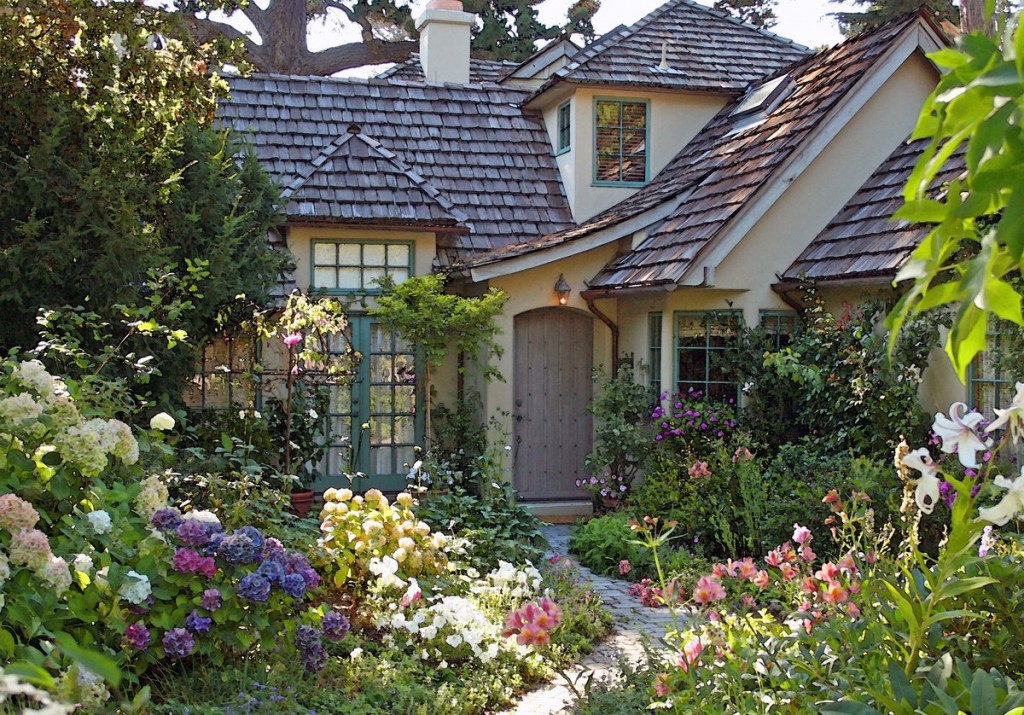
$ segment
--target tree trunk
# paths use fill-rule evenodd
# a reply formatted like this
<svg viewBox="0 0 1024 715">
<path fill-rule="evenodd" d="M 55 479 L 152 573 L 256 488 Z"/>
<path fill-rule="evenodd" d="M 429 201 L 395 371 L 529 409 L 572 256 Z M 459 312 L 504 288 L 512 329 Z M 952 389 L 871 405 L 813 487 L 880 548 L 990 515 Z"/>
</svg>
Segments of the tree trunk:
<svg viewBox="0 0 1024 715">
<path fill-rule="evenodd" d="M 985 12 L 985 4 L 984 0 L 960 0 L 961 29 L 964 33 L 979 32 L 991 37 L 993 33 L 992 23 L 986 21 Z"/>
</svg>

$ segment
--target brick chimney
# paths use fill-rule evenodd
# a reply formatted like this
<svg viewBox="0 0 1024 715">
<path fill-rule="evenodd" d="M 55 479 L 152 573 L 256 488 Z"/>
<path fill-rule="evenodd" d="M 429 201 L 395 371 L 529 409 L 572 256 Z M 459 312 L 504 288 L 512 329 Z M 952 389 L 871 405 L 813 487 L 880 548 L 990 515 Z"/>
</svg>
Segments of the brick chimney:
<svg viewBox="0 0 1024 715">
<path fill-rule="evenodd" d="M 469 68 L 471 31 L 477 21 L 473 14 L 465 12 L 461 0 L 431 0 L 415 23 L 420 35 L 420 60 L 425 78 L 428 82 L 443 83 L 468 84 L 470 79 Z"/>
</svg>

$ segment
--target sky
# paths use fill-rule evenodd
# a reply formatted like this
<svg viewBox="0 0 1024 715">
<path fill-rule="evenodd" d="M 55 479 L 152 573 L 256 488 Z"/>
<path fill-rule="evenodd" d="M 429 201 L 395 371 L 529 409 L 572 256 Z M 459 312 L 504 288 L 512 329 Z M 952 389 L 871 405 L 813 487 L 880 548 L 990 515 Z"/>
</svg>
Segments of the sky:
<svg viewBox="0 0 1024 715">
<path fill-rule="evenodd" d="M 778 0 L 775 11 L 779 22 L 771 31 L 811 48 L 834 44 L 842 40 L 836 22 L 827 14 L 844 9 L 844 5 L 828 0 Z M 595 30 L 601 35 L 620 24 L 629 26 L 660 5 L 665 0 L 602 0 L 601 7 L 595 17 Z M 358 33 L 336 21 L 329 21 L 326 27 L 318 29 L 310 38 L 309 48 L 315 50 L 346 42 L 358 40 Z M 547 0 L 538 6 L 540 19 L 547 24 L 564 23 L 566 10 L 573 0 Z M 428 0 L 413 0 L 414 16 L 419 15 L 419 10 Z M 696 0 L 710 6 L 714 0 Z"/>
</svg>

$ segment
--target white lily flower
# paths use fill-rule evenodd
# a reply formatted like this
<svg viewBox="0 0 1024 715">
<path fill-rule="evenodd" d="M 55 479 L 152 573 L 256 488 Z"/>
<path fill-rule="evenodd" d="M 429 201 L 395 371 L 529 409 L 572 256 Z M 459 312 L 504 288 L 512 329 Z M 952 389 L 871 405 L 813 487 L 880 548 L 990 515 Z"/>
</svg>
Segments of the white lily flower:
<svg viewBox="0 0 1024 715">
<path fill-rule="evenodd" d="M 1008 409 L 995 409 L 997 419 L 985 429 L 987 433 L 997 429 L 1004 428 L 1009 430 L 1012 441 L 1016 444 L 1024 435 L 1024 382 L 1016 382 L 1016 393 Z"/>
<path fill-rule="evenodd" d="M 979 509 L 979 517 L 998 526 L 1006 525 L 1016 514 L 1024 511 L 1024 468 L 1022 468 L 1021 475 L 1012 481 L 1001 475 L 995 476 L 994 485 L 1008 490 L 1000 502 L 992 507 Z"/>
<path fill-rule="evenodd" d="M 905 455 L 902 460 L 905 465 L 917 470 L 922 474 L 916 485 L 915 500 L 920 510 L 926 514 L 930 514 L 940 499 L 940 481 L 937 476 L 938 469 L 926 448 L 920 448 Z"/>
<path fill-rule="evenodd" d="M 962 402 L 957 402 L 950 406 L 949 419 L 941 413 L 936 413 L 932 428 L 942 439 L 942 451 L 946 453 L 956 452 L 961 463 L 965 467 L 974 469 L 978 468 L 977 452 L 986 450 L 988 446 L 974 431 L 983 419 L 982 415 L 977 412 L 963 413 L 968 409 L 966 404 Z"/>
</svg>

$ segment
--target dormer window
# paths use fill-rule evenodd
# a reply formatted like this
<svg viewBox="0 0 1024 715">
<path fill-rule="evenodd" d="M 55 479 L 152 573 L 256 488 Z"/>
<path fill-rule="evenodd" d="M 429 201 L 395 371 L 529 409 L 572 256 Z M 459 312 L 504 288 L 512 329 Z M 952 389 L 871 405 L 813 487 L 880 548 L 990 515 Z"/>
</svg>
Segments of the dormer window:
<svg viewBox="0 0 1024 715">
<path fill-rule="evenodd" d="M 560 154 L 569 150 L 571 146 L 571 106 L 568 100 L 557 108 L 557 131 L 556 154 Z"/>
<path fill-rule="evenodd" d="M 648 154 L 649 104 L 646 100 L 596 99 L 595 107 L 595 185 L 644 185 L 648 179 Z"/>
</svg>

